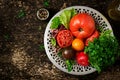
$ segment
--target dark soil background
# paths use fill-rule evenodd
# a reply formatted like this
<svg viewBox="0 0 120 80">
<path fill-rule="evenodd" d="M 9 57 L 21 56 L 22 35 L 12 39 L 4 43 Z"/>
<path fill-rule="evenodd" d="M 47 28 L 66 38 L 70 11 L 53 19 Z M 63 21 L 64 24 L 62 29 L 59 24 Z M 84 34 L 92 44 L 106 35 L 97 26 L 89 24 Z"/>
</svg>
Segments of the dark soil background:
<svg viewBox="0 0 120 80">
<path fill-rule="evenodd" d="M 101 12 L 108 20 L 112 26 L 115 35 L 119 42 L 120 38 L 120 31 L 119 26 L 120 28 L 120 22 L 116 22 L 110 19 L 107 14 L 107 7 L 111 0 L 0 0 L 0 80 L 120 80 L 120 60 L 117 60 L 115 64 L 99 74 L 96 72 L 88 75 L 82 76 L 77 76 L 68 74 L 63 72 L 59 70 L 51 63 L 46 54 L 44 50 L 43 44 L 44 32 L 47 24 L 50 18 L 57 12 L 66 7 L 77 5 L 82 5 L 91 7 Z M 36 13 L 38 9 L 42 8 L 42 7 L 46 8 L 50 11 L 50 15 L 49 19 L 45 21 L 41 21 L 37 18 Z"/>
</svg>

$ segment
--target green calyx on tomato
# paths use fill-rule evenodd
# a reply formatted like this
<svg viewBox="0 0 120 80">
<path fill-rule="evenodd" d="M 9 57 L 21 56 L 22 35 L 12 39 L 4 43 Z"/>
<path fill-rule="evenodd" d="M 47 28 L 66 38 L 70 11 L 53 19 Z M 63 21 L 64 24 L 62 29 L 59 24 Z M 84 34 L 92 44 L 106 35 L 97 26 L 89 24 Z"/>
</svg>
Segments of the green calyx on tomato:
<svg viewBox="0 0 120 80">
<path fill-rule="evenodd" d="M 73 35 L 76 37 L 81 39 L 89 37 L 94 31 L 95 29 L 95 23 L 93 18 L 91 18 L 93 17 L 86 13 L 80 13 L 78 14 L 77 14 L 71 18 L 70 22 L 69 26 L 70 24 L 70 29 Z"/>
</svg>

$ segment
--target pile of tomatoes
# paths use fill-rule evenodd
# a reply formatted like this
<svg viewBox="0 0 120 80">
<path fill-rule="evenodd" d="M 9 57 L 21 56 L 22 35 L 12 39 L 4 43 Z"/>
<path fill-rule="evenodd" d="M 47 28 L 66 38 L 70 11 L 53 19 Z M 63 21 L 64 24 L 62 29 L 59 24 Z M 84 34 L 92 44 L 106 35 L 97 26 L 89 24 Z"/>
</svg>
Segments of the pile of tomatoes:
<svg viewBox="0 0 120 80">
<path fill-rule="evenodd" d="M 84 51 L 85 46 L 88 46 L 88 42 L 92 42 L 94 39 L 99 37 L 99 33 L 95 26 L 95 22 L 93 18 L 93 17 L 86 13 L 80 13 L 78 14 L 77 14 L 71 18 L 69 25 L 69 29 L 64 29 L 59 31 L 56 37 L 57 43 L 59 46 L 60 47 L 63 49 L 62 54 L 62 56 L 66 59 L 75 59 L 77 63 L 83 66 L 88 66 L 89 64 L 89 58 L 88 56 Z"/>
</svg>

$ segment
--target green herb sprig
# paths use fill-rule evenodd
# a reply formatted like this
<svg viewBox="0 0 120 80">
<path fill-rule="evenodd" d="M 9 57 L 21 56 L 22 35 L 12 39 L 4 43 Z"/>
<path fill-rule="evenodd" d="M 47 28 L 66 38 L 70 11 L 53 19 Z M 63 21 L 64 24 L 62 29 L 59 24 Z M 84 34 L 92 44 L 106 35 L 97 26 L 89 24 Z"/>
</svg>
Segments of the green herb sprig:
<svg viewBox="0 0 120 80">
<path fill-rule="evenodd" d="M 55 38 L 51 38 L 51 44 L 54 46 L 56 46 L 57 42 L 56 44 L 56 39 Z"/>
<path fill-rule="evenodd" d="M 68 72 L 72 71 L 73 65 L 76 63 L 72 60 L 66 60 L 65 63 L 66 63 Z"/>
<path fill-rule="evenodd" d="M 113 65 L 111 64 L 115 64 L 114 63 L 119 55 L 120 55 L 119 45 L 116 38 L 114 38 L 116 37 L 112 35 L 111 30 L 107 30 L 103 32 L 102 32 L 99 38 L 98 39 L 94 39 L 94 40 L 93 42 L 89 42 L 89 44 L 86 48 L 85 46 L 85 51 L 88 55 L 89 57 L 89 61 L 91 65 L 95 68 L 96 68 L 97 71 L 100 72 L 107 67 Z"/>
</svg>

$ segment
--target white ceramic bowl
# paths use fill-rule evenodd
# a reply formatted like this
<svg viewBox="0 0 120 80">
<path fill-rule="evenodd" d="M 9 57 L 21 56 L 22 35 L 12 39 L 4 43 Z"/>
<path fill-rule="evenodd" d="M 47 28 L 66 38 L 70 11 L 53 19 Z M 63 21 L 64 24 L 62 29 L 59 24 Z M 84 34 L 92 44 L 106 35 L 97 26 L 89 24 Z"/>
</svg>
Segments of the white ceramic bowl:
<svg viewBox="0 0 120 80">
<path fill-rule="evenodd" d="M 55 17 L 60 15 L 64 10 L 68 10 L 74 8 L 77 12 L 78 13 L 87 13 L 91 15 L 94 19 L 97 24 L 102 27 L 103 27 L 104 30 L 103 31 L 107 30 L 108 29 L 112 30 L 111 26 L 107 19 L 98 11 L 92 8 L 84 6 L 71 6 L 73 7 L 69 7 L 62 10 L 55 14 L 49 22 L 46 28 L 44 36 L 44 44 L 46 52 L 47 55 L 50 60 L 56 67 L 64 72 L 75 75 L 84 75 L 92 73 L 96 71 L 96 69 L 90 66 L 85 67 L 83 66 L 78 65 L 77 62 L 74 66 L 73 64 L 73 68 L 71 72 L 68 72 L 67 67 L 64 60 L 61 58 L 56 54 L 57 52 L 52 45 L 50 40 L 51 36 L 51 30 L 50 28 L 52 19 Z"/>
</svg>

